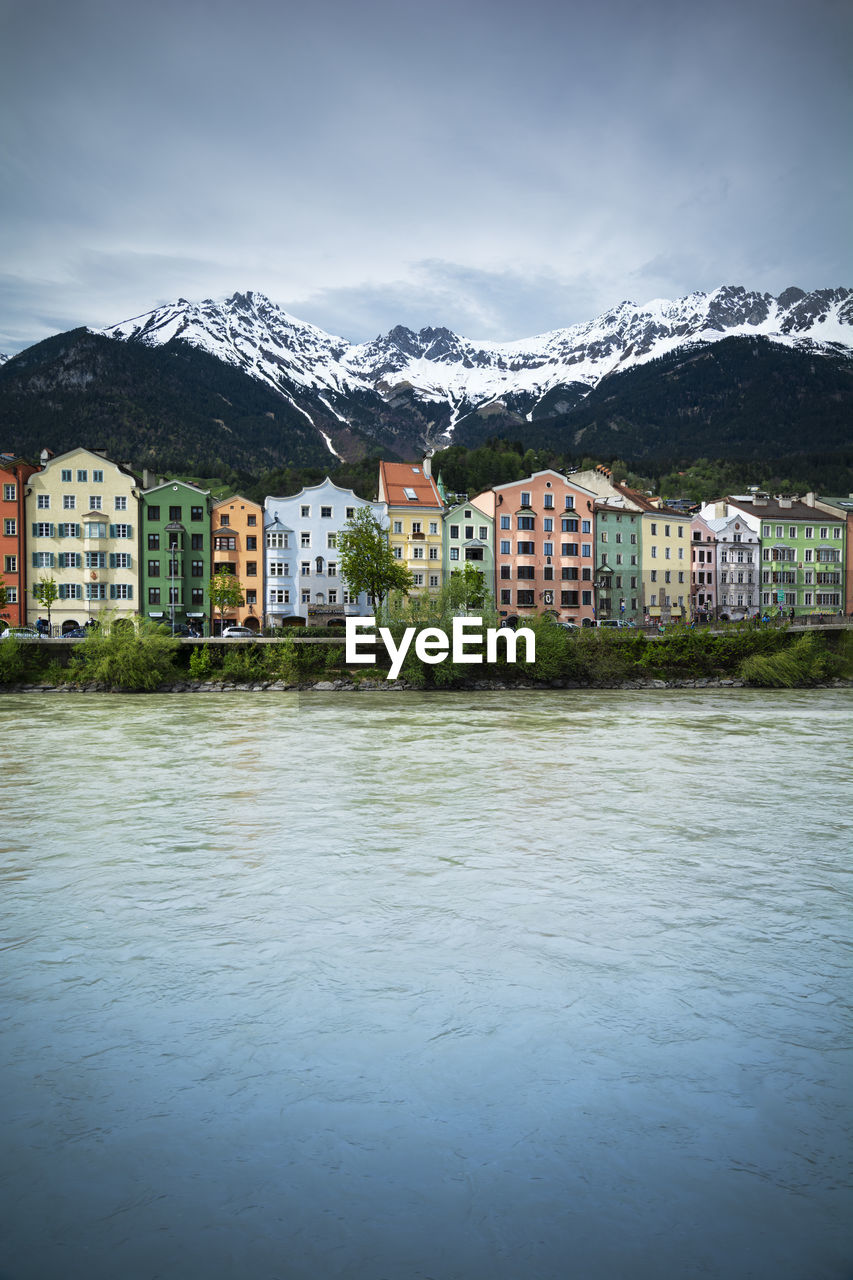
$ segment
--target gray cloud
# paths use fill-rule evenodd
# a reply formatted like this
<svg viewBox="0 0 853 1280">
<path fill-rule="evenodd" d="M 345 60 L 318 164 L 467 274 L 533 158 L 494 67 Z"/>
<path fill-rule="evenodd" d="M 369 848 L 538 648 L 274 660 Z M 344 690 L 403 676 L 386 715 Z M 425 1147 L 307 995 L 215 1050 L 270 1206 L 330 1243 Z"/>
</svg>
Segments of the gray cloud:
<svg viewBox="0 0 853 1280">
<path fill-rule="evenodd" d="M 795 279 L 805 288 L 849 282 L 850 188 L 844 176 L 849 111 L 844 53 L 851 36 L 851 10 L 835 0 L 757 0 L 698 6 L 655 0 L 641 8 L 625 0 L 534 0 L 523 8 L 504 0 L 405 6 L 385 0 L 325 0 L 300 8 L 259 0 L 237 9 L 218 0 L 136 6 L 111 0 L 36 1 L 0 12 L 0 92 L 4 107 L 1 272 L 8 283 L 0 307 L 0 349 L 14 349 L 73 323 L 107 324 L 177 296 L 220 296 L 235 289 L 258 288 L 299 315 L 356 340 L 400 323 L 444 323 L 477 337 L 516 337 L 588 318 L 625 297 L 671 296 L 730 281 L 777 292 Z"/>
</svg>

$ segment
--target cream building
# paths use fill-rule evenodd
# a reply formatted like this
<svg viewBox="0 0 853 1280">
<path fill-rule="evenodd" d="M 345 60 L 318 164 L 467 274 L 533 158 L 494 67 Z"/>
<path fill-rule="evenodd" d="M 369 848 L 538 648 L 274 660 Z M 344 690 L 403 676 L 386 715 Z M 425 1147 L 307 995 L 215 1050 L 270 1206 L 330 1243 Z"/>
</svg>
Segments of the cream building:
<svg viewBox="0 0 853 1280">
<path fill-rule="evenodd" d="M 139 479 L 132 472 L 102 455 L 81 447 L 53 458 L 44 450 L 41 469 L 28 480 L 25 502 L 28 538 L 28 579 L 27 622 L 32 625 L 47 613 L 35 595 L 40 580 L 54 579 L 59 596 L 50 609 L 53 634 L 60 634 L 108 612 L 115 617 L 133 616 L 139 609 Z"/>
</svg>

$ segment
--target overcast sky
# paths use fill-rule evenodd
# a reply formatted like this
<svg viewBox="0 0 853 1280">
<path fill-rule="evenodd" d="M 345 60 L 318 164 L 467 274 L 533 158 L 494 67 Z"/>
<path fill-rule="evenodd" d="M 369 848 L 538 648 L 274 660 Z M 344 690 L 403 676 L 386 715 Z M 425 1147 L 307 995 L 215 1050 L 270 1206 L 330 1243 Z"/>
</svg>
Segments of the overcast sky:
<svg viewBox="0 0 853 1280">
<path fill-rule="evenodd" d="M 853 8 L 846 0 L 535 0 L 314 0 L 310 3 L 202 0 L 0 0 L 0 93 L 2 100 L 0 351 L 11 352 L 77 324 L 109 325 L 181 296 L 196 299 L 258 289 L 296 315 L 356 342 L 396 325 L 445 324 L 470 338 L 510 339 L 589 319 L 627 297 L 639 302 L 729 283 L 769 291 L 851 285 L 850 84 Z"/>
</svg>

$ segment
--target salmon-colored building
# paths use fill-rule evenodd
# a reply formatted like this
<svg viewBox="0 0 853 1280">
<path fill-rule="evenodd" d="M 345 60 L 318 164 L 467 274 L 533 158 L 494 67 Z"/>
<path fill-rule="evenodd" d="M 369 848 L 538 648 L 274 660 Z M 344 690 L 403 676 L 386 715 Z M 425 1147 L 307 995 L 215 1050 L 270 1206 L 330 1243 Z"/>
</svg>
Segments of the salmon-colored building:
<svg viewBox="0 0 853 1280">
<path fill-rule="evenodd" d="M 0 457 L 0 580 L 6 589 L 6 608 L 0 622 L 0 631 L 6 626 L 26 625 L 26 592 L 27 584 L 26 561 L 26 536 L 25 501 L 27 480 L 38 468 L 4 452 Z"/>
<path fill-rule="evenodd" d="M 555 470 L 545 470 L 519 481 L 498 486 L 471 499 L 471 505 L 494 517 L 497 609 L 501 616 L 523 618 L 549 611 L 562 621 L 593 622 L 595 614 L 594 578 L 594 494 Z"/>
<path fill-rule="evenodd" d="M 261 505 L 238 495 L 215 502 L 212 512 L 212 559 L 213 575 L 224 569 L 236 576 L 241 584 L 244 602 L 242 606 L 225 610 L 224 625 L 241 624 L 258 631 L 262 629 L 264 592 L 263 509 Z M 219 633 L 219 609 L 213 609 L 213 633 Z"/>
</svg>

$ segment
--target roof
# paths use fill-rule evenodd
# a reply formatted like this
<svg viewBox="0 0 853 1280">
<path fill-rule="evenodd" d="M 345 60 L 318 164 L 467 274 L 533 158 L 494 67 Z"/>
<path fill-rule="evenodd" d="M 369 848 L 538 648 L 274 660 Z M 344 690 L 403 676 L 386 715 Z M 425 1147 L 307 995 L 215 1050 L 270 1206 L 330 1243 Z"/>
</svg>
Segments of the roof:
<svg viewBox="0 0 853 1280">
<path fill-rule="evenodd" d="M 423 467 L 418 464 L 379 462 L 379 498 L 390 506 L 399 507 L 424 507 L 441 511 L 444 505 L 435 483 L 431 476 L 425 475 Z"/>
<path fill-rule="evenodd" d="M 749 514 L 760 520 L 766 518 L 777 519 L 783 521 L 787 519 L 806 520 L 815 525 L 824 521 L 843 520 L 842 516 L 834 516 L 806 503 L 793 499 L 782 505 L 778 499 L 770 499 L 758 503 L 747 501 L 741 498 L 727 497 L 725 500 L 729 506 Z"/>
</svg>

